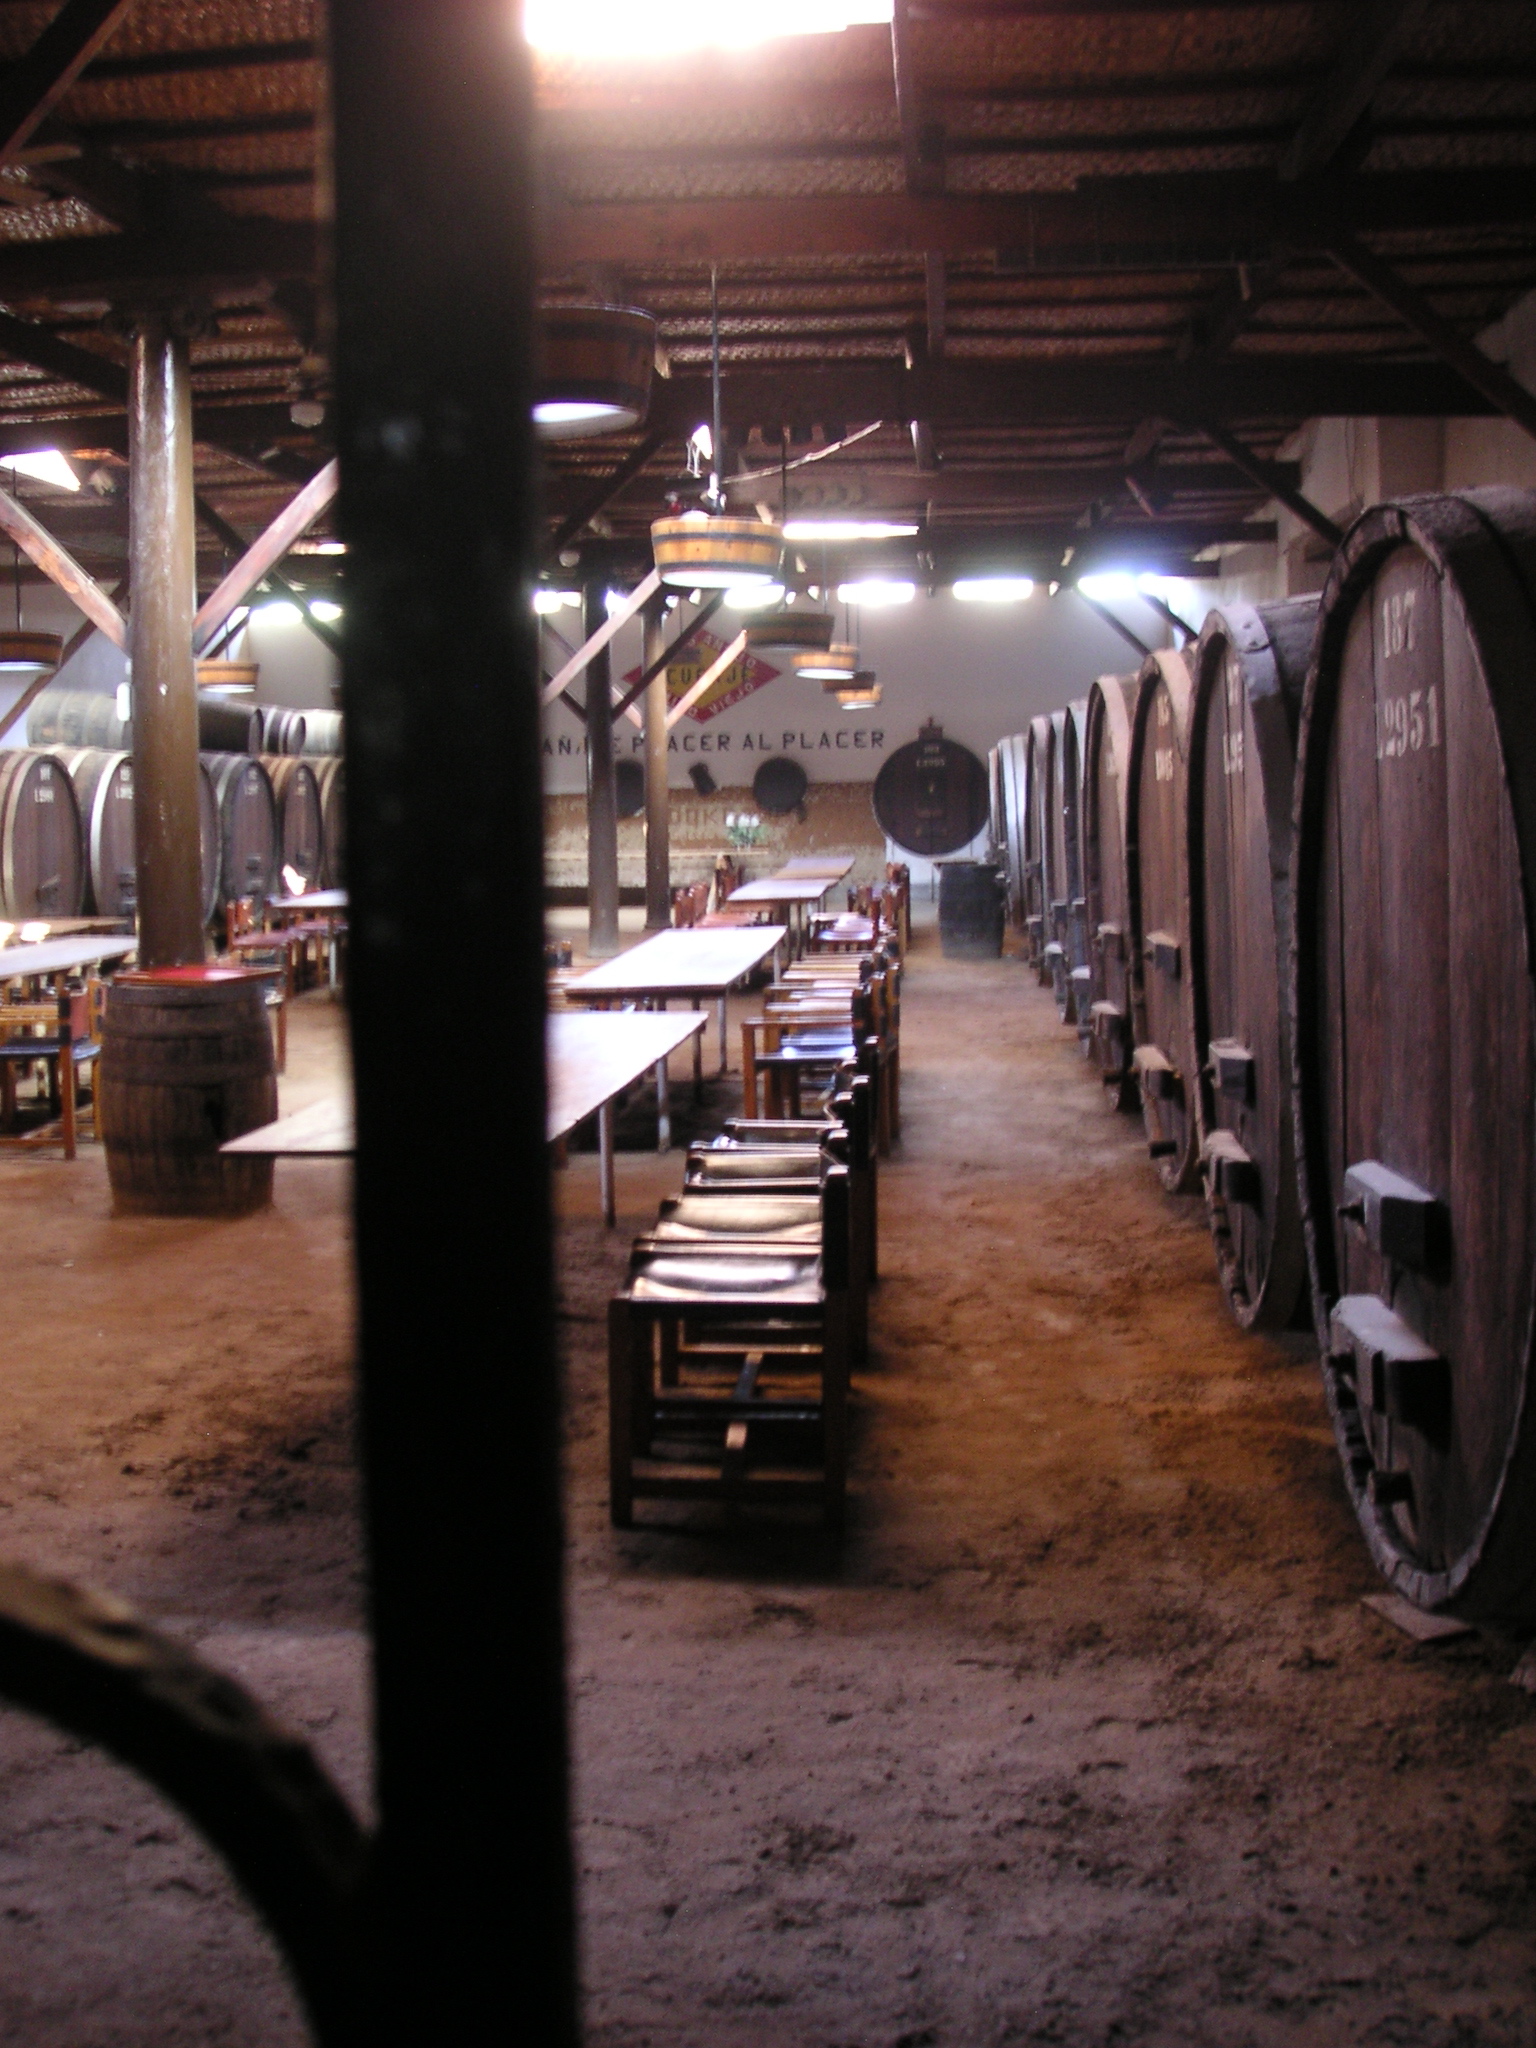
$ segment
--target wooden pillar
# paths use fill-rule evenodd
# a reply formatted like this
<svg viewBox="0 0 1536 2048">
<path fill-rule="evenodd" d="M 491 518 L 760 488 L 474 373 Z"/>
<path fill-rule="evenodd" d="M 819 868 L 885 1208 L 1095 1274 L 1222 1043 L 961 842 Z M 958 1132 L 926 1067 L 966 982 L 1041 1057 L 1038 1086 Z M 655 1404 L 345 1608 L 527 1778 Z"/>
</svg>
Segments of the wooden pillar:
<svg viewBox="0 0 1536 2048">
<path fill-rule="evenodd" d="M 590 661 L 586 669 L 589 949 L 595 956 L 617 952 L 619 899 L 616 792 L 614 762 L 610 651 L 606 647 Z M 600 580 L 587 583 L 583 595 L 583 639 L 589 639 L 603 624 L 607 616 L 604 601 L 606 584 Z"/>
<path fill-rule="evenodd" d="M 671 926 L 670 827 L 668 772 L 667 683 L 664 669 L 649 682 L 644 696 L 645 786 L 646 930 L 653 931 Z M 642 666 L 648 668 L 659 659 L 665 648 L 665 598 L 659 594 L 646 605 L 643 616 Z"/>
<path fill-rule="evenodd" d="M 527 53 L 504 0 L 331 0 L 340 531 L 349 545 L 343 671 L 349 816 L 350 1014 L 357 1122 L 355 1188 L 361 1426 L 372 1610 L 381 1834 L 369 1891 L 372 1997 L 360 2041 L 465 2044 L 503 2036 L 563 2048 L 577 2042 L 572 1864 L 568 1828 L 558 1413 L 545 1112 L 542 830 L 535 620 L 526 601 L 537 571 L 531 420 L 533 120 Z M 458 1115 L 419 1114 L 403 1089 L 420 1068 L 419 976 L 431 959 L 464 964 L 474 1015 L 494 1028 L 494 1075 L 475 1100 L 472 1144 Z"/>
<path fill-rule="evenodd" d="M 140 318 L 132 330 L 129 405 L 129 549 L 133 602 L 128 626 L 133 688 L 133 766 L 140 966 L 179 966 L 204 958 L 198 792 L 198 719 L 191 633 L 196 601 L 191 405 L 188 343 L 167 314 L 155 311 Z"/>
</svg>

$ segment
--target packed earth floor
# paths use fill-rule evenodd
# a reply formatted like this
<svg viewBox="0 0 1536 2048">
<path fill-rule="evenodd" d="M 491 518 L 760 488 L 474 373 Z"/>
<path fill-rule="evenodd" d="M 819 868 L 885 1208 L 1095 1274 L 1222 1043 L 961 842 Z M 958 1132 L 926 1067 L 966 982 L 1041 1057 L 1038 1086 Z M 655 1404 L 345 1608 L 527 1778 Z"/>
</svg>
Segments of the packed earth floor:
<svg viewBox="0 0 1536 2048">
<path fill-rule="evenodd" d="M 1244 1338 L 1225 1315 L 1200 1208 L 1160 1194 L 1133 1121 L 1115 1114 L 1020 963 L 944 963 L 929 930 L 917 935 L 903 1004 L 904 1144 L 882 1171 L 882 1266 L 870 1367 L 858 1376 L 851 1528 L 839 1547 L 807 1527 L 642 1508 L 648 1527 L 616 1534 L 606 1510 L 603 1315 L 631 1234 L 679 1182 L 681 1156 L 656 1157 L 644 1104 L 625 1120 L 618 1232 L 598 1222 L 595 1156 L 577 1151 L 560 1177 L 573 1695 L 588 2040 L 611 2048 L 978 2048 L 995 2043 L 1528 2045 L 1536 2041 L 1536 1702 L 1508 1679 L 1522 1645 L 1484 1635 L 1420 1646 L 1360 1605 L 1376 1586 L 1340 1487 L 1314 1366 L 1304 1345 Z M 0 1554 L 118 1591 L 240 1676 L 309 1735 L 355 1799 L 367 1800 L 366 1655 L 351 1439 L 347 1167 L 330 1161 L 280 1164 L 275 1208 L 243 1223 L 113 1221 L 99 1154 L 78 1161 L 0 1156 L 7 1256 L 5 1400 L 0 1409 Z M 26 2048 L 298 2043 L 303 2030 L 270 1949 L 184 1823 L 119 1769 L 36 1722 L 0 1715 L 0 2040 Z M 298 1004 L 284 1108 L 301 1107 L 343 1064 L 341 1015 L 321 994 Z M 705 1121 L 733 1105 L 714 1083 Z"/>
</svg>

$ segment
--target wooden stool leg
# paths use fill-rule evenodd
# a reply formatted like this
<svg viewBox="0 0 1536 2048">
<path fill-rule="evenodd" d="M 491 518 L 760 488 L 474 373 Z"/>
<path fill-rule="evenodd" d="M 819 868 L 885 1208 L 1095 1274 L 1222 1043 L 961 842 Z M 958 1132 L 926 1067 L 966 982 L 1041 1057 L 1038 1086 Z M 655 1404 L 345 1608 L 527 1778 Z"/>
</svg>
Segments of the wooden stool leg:
<svg viewBox="0 0 1536 2048">
<path fill-rule="evenodd" d="M 70 1162 L 75 1158 L 77 1141 L 76 1098 L 77 1079 L 75 1071 L 72 1045 L 67 1034 L 57 1058 L 58 1081 L 61 1110 L 65 1159 Z"/>
<path fill-rule="evenodd" d="M 633 1526 L 633 1445 L 636 1368 L 636 1319 L 629 1301 L 615 1298 L 609 1305 L 610 1513 L 614 1527 Z"/>
</svg>

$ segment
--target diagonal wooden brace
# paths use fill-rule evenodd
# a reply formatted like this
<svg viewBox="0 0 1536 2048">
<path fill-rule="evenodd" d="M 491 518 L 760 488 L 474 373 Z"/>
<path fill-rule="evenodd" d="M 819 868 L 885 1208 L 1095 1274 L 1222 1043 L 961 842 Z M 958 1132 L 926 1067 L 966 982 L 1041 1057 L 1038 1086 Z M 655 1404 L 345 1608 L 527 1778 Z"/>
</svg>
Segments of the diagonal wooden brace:
<svg viewBox="0 0 1536 2048">
<path fill-rule="evenodd" d="M 18 500 L 0 488 L 0 527 L 42 572 L 61 588 L 76 606 L 120 649 L 127 649 L 127 627 L 123 615 L 100 585 Z"/>
<path fill-rule="evenodd" d="M 543 688 L 540 705 L 547 708 L 609 643 L 623 627 L 661 587 L 660 572 L 654 569 L 605 620 L 603 625 L 581 646 Z"/>
<path fill-rule="evenodd" d="M 335 497 L 338 485 L 338 463 L 334 458 L 317 473 L 253 543 L 199 609 L 193 621 L 193 648 L 200 651 L 233 611 L 289 551 Z"/>
<path fill-rule="evenodd" d="M 746 650 L 748 639 L 747 631 L 743 629 L 667 713 L 666 724 L 669 732 L 692 706 Z"/>
</svg>

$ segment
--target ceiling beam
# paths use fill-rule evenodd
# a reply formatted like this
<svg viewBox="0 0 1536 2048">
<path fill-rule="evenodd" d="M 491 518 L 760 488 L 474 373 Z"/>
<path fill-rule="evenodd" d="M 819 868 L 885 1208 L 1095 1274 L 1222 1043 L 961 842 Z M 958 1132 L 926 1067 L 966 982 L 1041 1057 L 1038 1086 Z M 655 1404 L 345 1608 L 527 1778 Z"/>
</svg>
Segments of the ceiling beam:
<svg viewBox="0 0 1536 2048">
<path fill-rule="evenodd" d="M 277 567 L 273 565 L 255 588 L 271 590 L 275 596 L 293 604 L 299 611 L 305 625 L 338 659 L 343 651 L 340 635 L 325 621 L 314 616 L 312 597 L 288 580 Z M 245 540 L 203 496 L 196 495 L 194 502 L 197 517 L 229 553 L 238 560 L 244 555 L 247 545 Z M 203 654 L 211 654 L 212 639 L 204 644 Z M 227 617 L 226 630 L 220 639 L 229 638 Z M 230 618 L 239 608 L 238 604 L 231 608 Z"/>
<path fill-rule="evenodd" d="M 1395 269 L 1351 235 L 1339 233 L 1330 240 L 1329 251 L 1340 268 L 1391 309 L 1446 363 L 1494 408 L 1536 438 L 1536 396 L 1448 322 L 1434 308 L 1426 296 L 1409 283 Z"/>
<path fill-rule="evenodd" d="M 0 530 L 6 533 L 44 575 L 52 582 L 121 649 L 127 648 L 127 629 L 124 617 L 100 585 L 61 543 L 55 539 L 16 498 L 0 488 Z"/>
<path fill-rule="evenodd" d="M 1334 548 L 1344 539 L 1342 529 L 1316 506 L 1282 473 L 1281 466 L 1267 462 L 1258 457 L 1225 428 L 1208 420 L 1190 421 L 1246 475 Z"/>
<path fill-rule="evenodd" d="M 233 610 L 281 560 L 334 499 L 338 485 L 338 463 L 333 457 L 256 538 L 197 612 L 193 622 L 193 647 L 205 644 Z"/>
<path fill-rule="evenodd" d="M 1033 504 L 1046 512 L 1066 504 L 1121 497 L 1127 486 L 1123 465 L 1032 466 L 1024 463 L 961 467 L 949 463 L 935 475 L 875 459 L 862 463 L 827 463 L 790 474 L 790 517 L 918 510 L 930 504 L 943 509 L 996 505 L 1017 508 Z M 1137 477 L 1168 505 L 1177 496 L 1229 496 L 1244 489 L 1228 463 L 1201 462 L 1141 468 Z M 763 487 L 752 479 L 726 479 L 726 496 L 734 503 L 754 502 Z M 1275 463 L 1269 469 L 1289 486 L 1300 484 L 1300 464 Z"/>
<path fill-rule="evenodd" d="M 28 51 L 0 75 L 0 164 L 12 161 L 128 13 L 133 0 L 66 0 Z"/>
<path fill-rule="evenodd" d="M 543 549 L 543 562 L 546 569 L 555 565 L 562 549 L 626 489 L 664 445 L 668 435 L 663 431 L 652 431 L 621 461 L 616 469 L 592 488 L 580 504 L 564 517 Z"/>
<path fill-rule="evenodd" d="M 247 289 L 257 291 L 288 278 L 314 276 L 318 263 L 317 229 L 310 223 L 225 219 L 225 223 L 173 232 L 79 236 L 46 243 L 8 245 L 0 250 L 0 299 L 13 305 L 18 298 L 55 295 L 111 297 L 122 289 L 197 286 L 205 293 Z"/>
<path fill-rule="evenodd" d="M 117 58 L 99 58 L 92 62 L 86 74 L 90 82 L 150 79 L 208 72 L 258 68 L 315 60 L 321 52 L 312 38 L 280 42 L 215 46 L 191 49 L 162 51 Z"/>
<path fill-rule="evenodd" d="M 1297 131 L 1281 161 L 1279 175 L 1290 183 L 1323 170 L 1339 153 L 1428 7 L 1429 0 L 1356 0 L 1356 4 L 1344 10 L 1345 32 L 1330 73 L 1307 107 Z"/>
<path fill-rule="evenodd" d="M 942 192 L 945 180 L 943 125 L 927 118 L 916 72 L 910 25 L 910 0 L 893 0 L 891 24 L 892 71 L 906 189 L 909 195 L 932 195 Z"/>
</svg>

